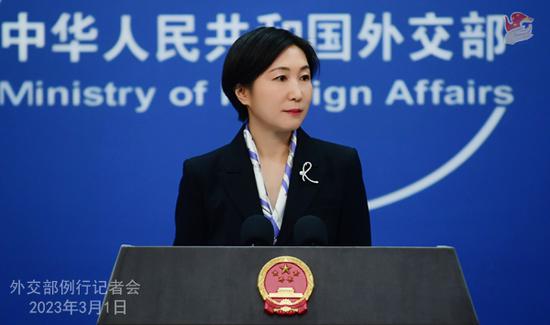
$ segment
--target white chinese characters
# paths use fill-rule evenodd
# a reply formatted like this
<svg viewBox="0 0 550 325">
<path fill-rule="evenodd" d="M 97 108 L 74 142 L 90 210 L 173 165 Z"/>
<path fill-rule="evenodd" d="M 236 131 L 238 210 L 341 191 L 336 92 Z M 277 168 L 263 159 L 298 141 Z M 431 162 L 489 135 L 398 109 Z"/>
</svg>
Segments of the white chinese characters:
<svg viewBox="0 0 550 325">
<path fill-rule="evenodd" d="M 34 51 L 43 50 L 49 41 L 51 53 L 66 54 L 70 63 L 78 63 L 98 52 L 104 61 L 112 62 L 125 52 L 140 62 L 148 61 L 152 52 L 157 62 L 180 60 L 187 63 L 196 63 L 203 60 L 209 63 L 218 61 L 237 38 L 255 25 L 243 20 L 240 13 L 217 13 L 201 26 L 197 26 L 197 21 L 202 21 L 194 13 L 168 14 L 157 14 L 155 26 L 139 26 L 144 21 L 134 21 L 129 13 L 116 18 L 119 22 L 118 37 L 108 34 L 109 44 L 101 43 L 101 33 L 93 15 L 78 11 L 73 13 L 63 12 L 57 17 L 50 28 L 44 21 L 33 21 L 27 12 L 19 12 L 15 21 L 5 21 L 0 24 L 1 49 L 16 49 L 18 62 L 27 62 Z M 406 26 L 397 26 L 396 21 L 404 21 L 403 17 L 393 17 L 391 12 L 374 13 L 370 12 L 361 13 L 357 31 L 352 30 L 352 15 L 348 13 L 308 13 L 304 21 L 297 19 L 287 19 L 277 12 L 256 15 L 256 21 L 261 25 L 283 28 L 308 39 L 315 49 L 320 59 L 348 62 L 354 59 L 370 60 L 380 46 L 382 62 L 390 62 L 397 57 L 393 52 L 398 47 L 408 42 L 414 45 L 405 47 L 413 50 L 409 53 L 399 53 L 399 57 L 416 62 L 428 59 L 451 61 L 454 57 L 452 42 L 461 41 L 461 59 L 484 59 L 490 62 L 505 52 L 507 42 L 517 33 L 525 33 L 527 39 L 531 37 L 531 27 L 514 29 L 504 36 L 505 19 L 503 14 L 480 15 L 477 11 L 473 10 L 463 17 L 440 16 L 430 11 L 419 17 L 408 17 Z M 156 35 L 153 42 L 135 33 L 146 28 L 156 29 L 147 35 Z M 462 26 L 455 26 L 457 20 Z"/>
</svg>

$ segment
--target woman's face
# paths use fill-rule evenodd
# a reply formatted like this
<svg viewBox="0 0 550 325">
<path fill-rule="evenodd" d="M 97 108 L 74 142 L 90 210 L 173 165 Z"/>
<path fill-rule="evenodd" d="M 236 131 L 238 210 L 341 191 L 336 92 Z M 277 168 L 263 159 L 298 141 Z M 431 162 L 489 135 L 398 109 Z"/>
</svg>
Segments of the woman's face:
<svg viewBox="0 0 550 325">
<path fill-rule="evenodd" d="M 244 87 L 236 90 L 238 96 L 242 103 L 248 106 L 250 127 L 258 127 L 271 130 L 275 132 L 286 132 L 294 130 L 300 127 L 308 111 L 312 95 L 312 84 L 310 71 L 306 57 L 301 49 L 294 45 L 289 47 L 280 54 L 266 71 L 261 74 L 253 83 L 250 89 Z"/>
</svg>

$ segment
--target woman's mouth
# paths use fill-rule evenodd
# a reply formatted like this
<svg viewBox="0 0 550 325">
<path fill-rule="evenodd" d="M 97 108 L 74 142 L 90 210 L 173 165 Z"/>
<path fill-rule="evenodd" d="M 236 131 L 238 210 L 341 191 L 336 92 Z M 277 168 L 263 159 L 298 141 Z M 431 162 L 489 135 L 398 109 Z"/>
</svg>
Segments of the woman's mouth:
<svg viewBox="0 0 550 325">
<path fill-rule="evenodd" d="M 292 115 L 298 115 L 302 113 L 304 111 L 301 109 L 296 109 L 298 108 L 294 109 L 284 110 L 285 113 L 288 113 Z"/>
</svg>

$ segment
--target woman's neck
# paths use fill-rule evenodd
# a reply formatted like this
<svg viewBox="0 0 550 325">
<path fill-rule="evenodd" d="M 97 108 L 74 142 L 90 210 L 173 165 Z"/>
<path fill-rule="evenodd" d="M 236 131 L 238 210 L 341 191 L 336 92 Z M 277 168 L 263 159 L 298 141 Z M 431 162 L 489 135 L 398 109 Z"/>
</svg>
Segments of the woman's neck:
<svg viewBox="0 0 550 325">
<path fill-rule="evenodd" d="M 265 160 L 286 162 L 288 155 L 289 143 L 292 132 L 290 131 L 277 132 L 264 128 L 249 124 L 249 129 L 252 135 L 261 160 Z"/>
</svg>

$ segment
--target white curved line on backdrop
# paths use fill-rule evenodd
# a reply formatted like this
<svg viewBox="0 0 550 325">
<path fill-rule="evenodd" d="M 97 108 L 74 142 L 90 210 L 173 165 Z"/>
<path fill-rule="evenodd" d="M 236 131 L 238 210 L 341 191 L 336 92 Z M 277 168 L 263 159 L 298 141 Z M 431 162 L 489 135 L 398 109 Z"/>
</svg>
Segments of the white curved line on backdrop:
<svg viewBox="0 0 550 325">
<path fill-rule="evenodd" d="M 413 183 L 395 191 L 373 199 L 368 201 L 369 209 L 372 210 L 377 209 L 404 199 L 426 189 L 439 181 L 451 173 L 455 170 L 472 156 L 486 140 L 497 126 L 507 109 L 499 106 L 495 108 L 484 124 L 474 137 L 454 156 L 444 164 L 429 174 Z"/>
</svg>

